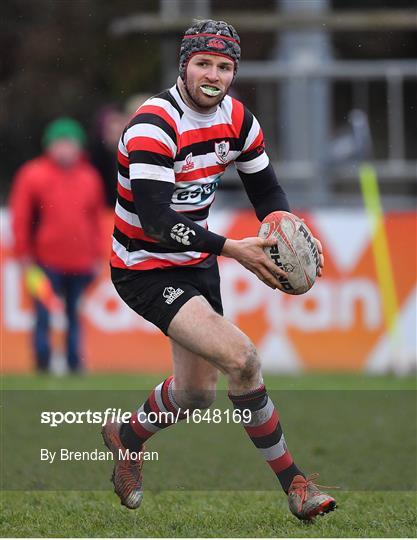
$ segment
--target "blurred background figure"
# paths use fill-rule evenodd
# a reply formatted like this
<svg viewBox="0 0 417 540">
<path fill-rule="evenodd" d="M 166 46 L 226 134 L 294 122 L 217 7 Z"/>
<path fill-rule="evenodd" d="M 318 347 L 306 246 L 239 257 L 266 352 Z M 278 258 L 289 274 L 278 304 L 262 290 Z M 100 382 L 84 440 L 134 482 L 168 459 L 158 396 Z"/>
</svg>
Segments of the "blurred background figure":
<svg viewBox="0 0 417 540">
<path fill-rule="evenodd" d="M 78 307 L 82 294 L 93 280 L 99 263 L 105 256 L 105 237 L 103 233 L 103 213 L 105 208 L 101 180 L 97 172 L 86 159 L 83 150 L 86 140 L 85 132 L 79 123 L 70 118 L 59 118 L 47 125 L 43 138 L 44 154 L 27 162 L 17 171 L 12 187 L 10 201 L 15 254 L 24 272 L 33 270 L 33 265 L 40 267 L 48 279 L 55 293 L 63 297 L 68 326 L 66 338 L 66 355 L 69 371 L 74 372 L 82 370 L 81 335 Z M 44 372 L 49 370 L 51 361 L 50 314 L 48 308 L 40 298 L 33 297 L 36 318 L 33 330 L 33 347 L 37 370 Z"/>
<path fill-rule="evenodd" d="M 111 104 L 100 109 L 96 115 L 95 120 L 95 126 L 93 134 L 93 139 L 90 145 L 90 155 L 92 163 L 100 173 L 103 183 L 106 206 L 113 209 L 116 201 L 117 179 L 117 174 L 116 157 L 118 141 L 126 122 L 126 115 L 116 107 Z"/>
<path fill-rule="evenodd" d="M 90 158 L 93 165 L 99 172 L 103 182 L 106 206 L 113 210 L 115 205 L 117 193 L 117 151 L 119 139 L 128 120 L 135 112 L 150 96 L 150 94 L 134 94 L 126 100 L 123 110 L 114 105 L 107 105 L 99 109 L 95 116 L 92 138 L 89 148 Z"/>
<path fill-rule="evenodd" d="M 132 117 L 138 108 L 147 100 L 152 96 L 152 94 L 144 93 L 137 93 L 139 94 L 133 94 L 125 101 L 124 110 L 128 121 Z"/>
</svg>

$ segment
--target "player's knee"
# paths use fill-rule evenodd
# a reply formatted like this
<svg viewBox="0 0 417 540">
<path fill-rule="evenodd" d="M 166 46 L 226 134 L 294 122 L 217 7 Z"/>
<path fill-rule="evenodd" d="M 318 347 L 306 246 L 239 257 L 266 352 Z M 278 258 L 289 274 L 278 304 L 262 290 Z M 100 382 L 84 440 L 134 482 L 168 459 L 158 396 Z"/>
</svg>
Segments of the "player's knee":
<svg viewBox="0 0 417 540">
<path fill-rule="evenodd" d="M 249 383 L 259 377 L 260 370 L 261 368 L 259 358 L 255 347 L 252 342 L 248 340 L 246 343 L 242 344 L 239 351 L 236 351 L 229 374 L 234 379 L 244 383 Z"/>
<path fill-rule="evenodd" d="M 178 397 L 176 394 L 176 399 L 181 408 L 190 410 L 201 409 L 206 409 L 212 405 L 215 400 L 216 396 L 216 389 L 208 390 L 186 389 L 188 390 L 180 390 Z"/>
</svg>

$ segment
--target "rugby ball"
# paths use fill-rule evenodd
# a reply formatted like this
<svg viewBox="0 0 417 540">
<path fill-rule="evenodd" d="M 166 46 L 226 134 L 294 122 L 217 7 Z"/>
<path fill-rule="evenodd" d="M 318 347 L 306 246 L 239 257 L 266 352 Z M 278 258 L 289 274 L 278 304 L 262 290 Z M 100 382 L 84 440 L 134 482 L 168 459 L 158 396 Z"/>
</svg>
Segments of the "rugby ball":
<svg viewBox="0 0 417 540">
<path fill-rule="evenodd" d="M 296 295 L 304 294 L 313 286 L 319 270 L 319 255 L 315 240 L 311 232 L 302 220 L 289 212 L 281 211 L 275 211 L 265 217 L 258 232 L 258 236 L 264 239 L 272 237 L 277 239 L 277 244 L 269 247 L 264 248 L 265 253 L 276 265 L 287 273 L 288 278 L 278 277 L 283 289 L 287 294 Z"/>
</svg>

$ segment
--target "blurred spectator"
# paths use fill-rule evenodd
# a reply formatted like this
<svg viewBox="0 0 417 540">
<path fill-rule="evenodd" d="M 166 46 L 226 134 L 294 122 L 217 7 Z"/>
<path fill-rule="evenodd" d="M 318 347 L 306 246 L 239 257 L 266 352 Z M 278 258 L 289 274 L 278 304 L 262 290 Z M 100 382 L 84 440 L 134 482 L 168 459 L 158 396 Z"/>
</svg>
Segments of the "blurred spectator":
<svg viewBox="0 0 417 540">
<path fill-rule="evenodd" d="M 151 94 L 143 93 L 137 93 L 139 94 L 134 94 L 127 99 L 125 105 L 124 110 L 129 120 L 133 116 L 139 107 L 147 100 L 151 97 Z"/>
<path fill-rule="evenodd" d="M 56 293 L 63 297 L 68 324 L 66 347 L 68 368 L 74 372 L 82 369 L 80 346 L 80 324 L 78 310 L 79 301 L 86 288 L 92 281 L 101 261 L 105 255 L 104 213 L 105 209 L 101 180 L 97 172 L 86 160 L 83 149 L 86 139 L 85 132 L 78 122 L 69 118 L 59 118 L 48 125 L 43 136 L 44 154 L 26 163 L 19 169 L 13 182 L 10 203 L 16 255 L 25 271 L 34 264 L 42 268 Z M 33 333 L 33 346 L 38 370 L 46 371 L 50 368 L 51 351 L 49 325 L 50 314 L 48 310 L 38 299 L 34 298 L 36 320 Z"/>
<path fill-rule="evenodd" d="M 114 209 L 117 192 L 117 148 L 120 135 L 126 123 L 126 115 L 115 107 L 111 106 L 106 106 L 97 112 L 95 123 L 95 129 L 93 135 L 93 140 L 90 146 L 90 155 L 92 163 L 97 169 L 102 177 L 105 194 L 106 205 L 110 208 Z"/>
</svg>

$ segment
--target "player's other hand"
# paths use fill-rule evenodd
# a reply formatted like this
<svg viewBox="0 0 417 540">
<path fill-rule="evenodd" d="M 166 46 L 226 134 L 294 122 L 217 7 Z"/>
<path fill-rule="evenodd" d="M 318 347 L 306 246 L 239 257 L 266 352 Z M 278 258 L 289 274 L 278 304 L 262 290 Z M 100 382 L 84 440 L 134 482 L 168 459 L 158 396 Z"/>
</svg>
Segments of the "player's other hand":
<svg viewBox="0 0 417 540">
<path fill-rule="evenodd" d="M 267 239 L 263 239 L 258 237 L 250 237 L 240 240 L 235 240 L 227 239 L 224 245 L 221 255 L 235 259 L 246 268 L 252 272 L 263 282 L 268 286 L 273 289 L 277 288 L 283 290 L 277 276 L 287 277 L 286 273 L 275 265 L 264 252 L 264 248 L 276 244 L 276 239 L 271 238 Z"/>
<path fill-rule="evenodd" d="M 322 245 L 320 241 L 316 238 L 314 238 L 314 239 L 316 243 L 319 255 L 319 264 L 318 277 L 321 277 L 322 275 L 322 270 L 324 267 L 324 257 Z"/>
</svg>

